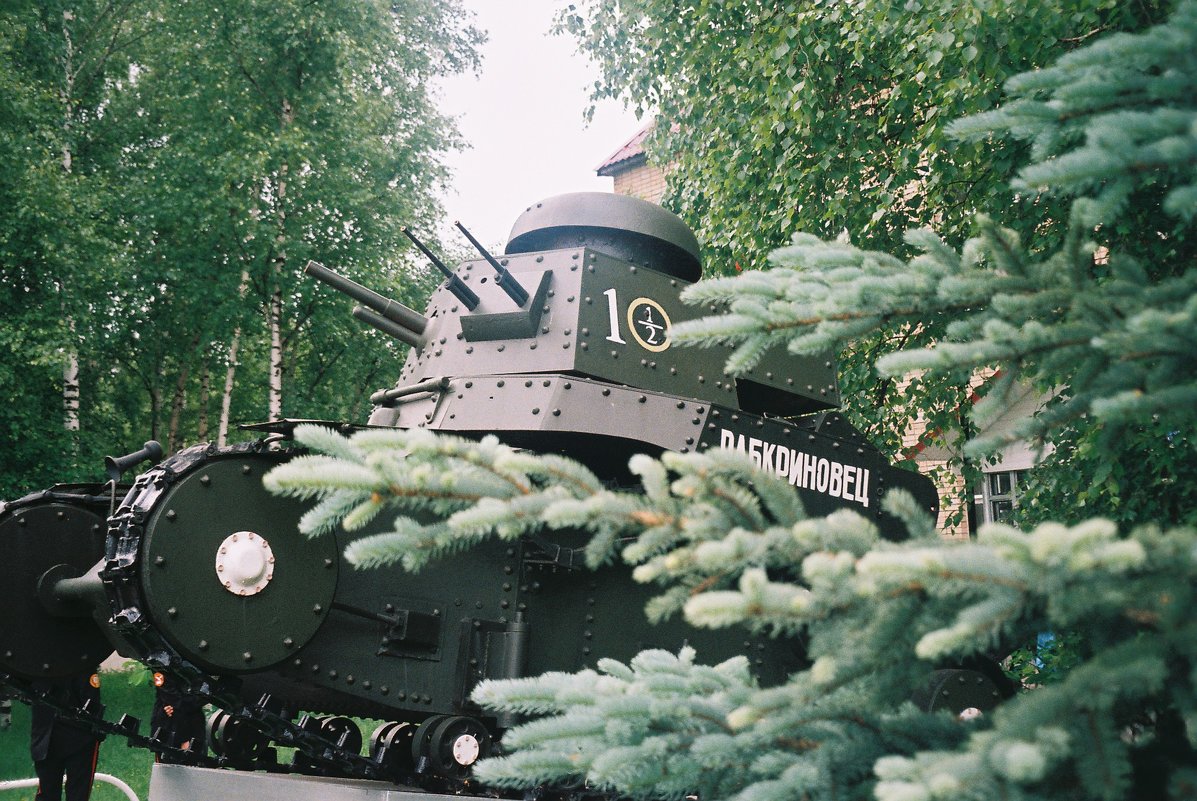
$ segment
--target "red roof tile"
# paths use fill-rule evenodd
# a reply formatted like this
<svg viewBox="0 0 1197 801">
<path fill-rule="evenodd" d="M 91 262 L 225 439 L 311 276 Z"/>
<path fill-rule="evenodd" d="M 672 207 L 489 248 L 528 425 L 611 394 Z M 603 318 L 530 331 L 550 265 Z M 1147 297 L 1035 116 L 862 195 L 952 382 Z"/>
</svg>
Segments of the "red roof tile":
<svg viewBox="0 0 1197 801">
<path fill-rule="evenodd" d="M 595 169 L 599 176 L 609 176 L 618 171 L 622 166 L 634 166 L 626 163 L 638 158 L 643 161 L 644 155 L 643 142 L 653 127 L 653 121 L 650 120 L 623 145 Z"/>
</svg>

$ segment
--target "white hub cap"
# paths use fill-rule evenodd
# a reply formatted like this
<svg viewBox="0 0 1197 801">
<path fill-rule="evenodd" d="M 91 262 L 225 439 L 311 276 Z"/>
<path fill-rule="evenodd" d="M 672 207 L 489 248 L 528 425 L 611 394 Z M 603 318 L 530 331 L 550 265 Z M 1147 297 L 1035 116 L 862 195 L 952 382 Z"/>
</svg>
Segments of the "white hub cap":
<svg viewBox="0 0 1197 801">
<path fill-rule="evenodd" d="M 246 596 L 258 594 L 267 586 L 273 577 L 275 557 L 267 540 L 253 532 L 241 531 L 229 535 L 220 545 L 216 554 L 215 565 L 218 579 L 226 590 L 236 595 Z"/>
<path fill-rule="evenodd" d="M 474 736 L 470 734 L 462 734 L 453 742 L 452 749 L 453 759 L 460 765 L 464 767 L 472 765 L 478 759 L 480 752 L 480 745 L 478 739 Z"/>
</svg>

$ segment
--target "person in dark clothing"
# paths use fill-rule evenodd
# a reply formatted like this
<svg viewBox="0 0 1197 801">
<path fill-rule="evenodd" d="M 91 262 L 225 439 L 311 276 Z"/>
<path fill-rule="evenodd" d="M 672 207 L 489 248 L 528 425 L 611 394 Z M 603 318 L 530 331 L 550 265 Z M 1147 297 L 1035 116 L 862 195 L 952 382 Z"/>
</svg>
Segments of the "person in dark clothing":
<svg viewBox="0 0 1197 801">
<path fill-rule="evenodd" d="M 205 721 L 202 700 L 185 692 L 174 679 L 161 673 L 155 673 L 153 678 L 157 692 L 151 716 L 150 729 L 153 736 L 168 746 L 191 752 L 200 756 L 206 753 Z M 167 752 L 157 755 L 157 761 L 164 763 L 186 761 L 177 755 Z"/>
<path fill-rule="evenodd" d="M 58 801 L 62 800 L 65 777 L 66 801 L 86 801 L 90 796 L 98 757 L 99 741 L 93 733 L 67 720 L 61 719 L 49 705 L 34 702 L 31 711 L 31 733 L 30 750 L 39 784 L 36 795 L 37 801 Z M 100 701 L 99 678 L 97 673 L 89 671 L 62 679 L 37 683 L 34 688 L 45 692 L 57 702 L 80 708 L 90 700 L 94 708 Z"/>
</svg>

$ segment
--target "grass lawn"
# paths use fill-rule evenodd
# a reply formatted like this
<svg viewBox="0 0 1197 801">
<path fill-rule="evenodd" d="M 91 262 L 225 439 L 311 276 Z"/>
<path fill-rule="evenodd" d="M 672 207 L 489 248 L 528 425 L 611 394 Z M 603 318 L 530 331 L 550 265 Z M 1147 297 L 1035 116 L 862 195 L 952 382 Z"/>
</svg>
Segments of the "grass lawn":
<svg viewBox="0 0 1197 801">
<path fill-rule="evenodd" d="M 105 718 L 116 721 L 125 712 L 141 720 L 141 733 L 147 734 L 154 693 L 146 682 L 136 687 L 129 682 L 133 672 L 107 672 L 102 675 L 101 698 L 107 708 Z M 123 738 L 110 737 L 101 743 L 98 770 L 124 780 L 143 801 L 147 798 L 150 772 L 154 756 L 148 751 L 129 748 Z M 35 774 L 29 752 L 30 710 L 27 705 L 13 701 L 12 727 L 0 731 L 0 780 L 32 778 Z M 126 796 L 117 788 L 102 782 L 96 782 L 91 801 L 126 801 Z M 35 788 L 0 791 L 0 801 L 34 801 Z"/>
</svg>

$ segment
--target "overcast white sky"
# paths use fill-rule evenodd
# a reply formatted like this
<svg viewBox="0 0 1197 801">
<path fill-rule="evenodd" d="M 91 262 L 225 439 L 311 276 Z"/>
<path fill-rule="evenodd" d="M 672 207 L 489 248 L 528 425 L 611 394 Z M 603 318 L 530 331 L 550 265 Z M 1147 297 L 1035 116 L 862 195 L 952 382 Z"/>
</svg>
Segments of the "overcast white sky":
<svg viewBox="0 0 1197 801">
<path fill-rule="evenodd" d="M 569 0 L 464 0 L 464 5 L 475 12 L 477 25 L 488 32 L 489 39 L 482 49 L 483 61 L 480 76 L 461 76 L 443 82 L 440 91 L 442 111 L 459 117 L 459 128 L 471 148 L 448 158 L 455 175 L 452 191 L 443 199 L 449 227 L 457 218 L 486 246 L 505 244 L 514 219 L 529 205 L 552 195 L 577 191 L 611 191 L 611 178 L 598 178 L 593 170 L 640 129 L 641 122 L 615 102 L 601 105 L 589 127 L 582 121 L 589 91 L 598 73 L 585 57 L 577 54 L 572 38 L 548 34 L 556 10 Z M 451 235 L 465 243 L 459 232 Z"/>
</svg>

